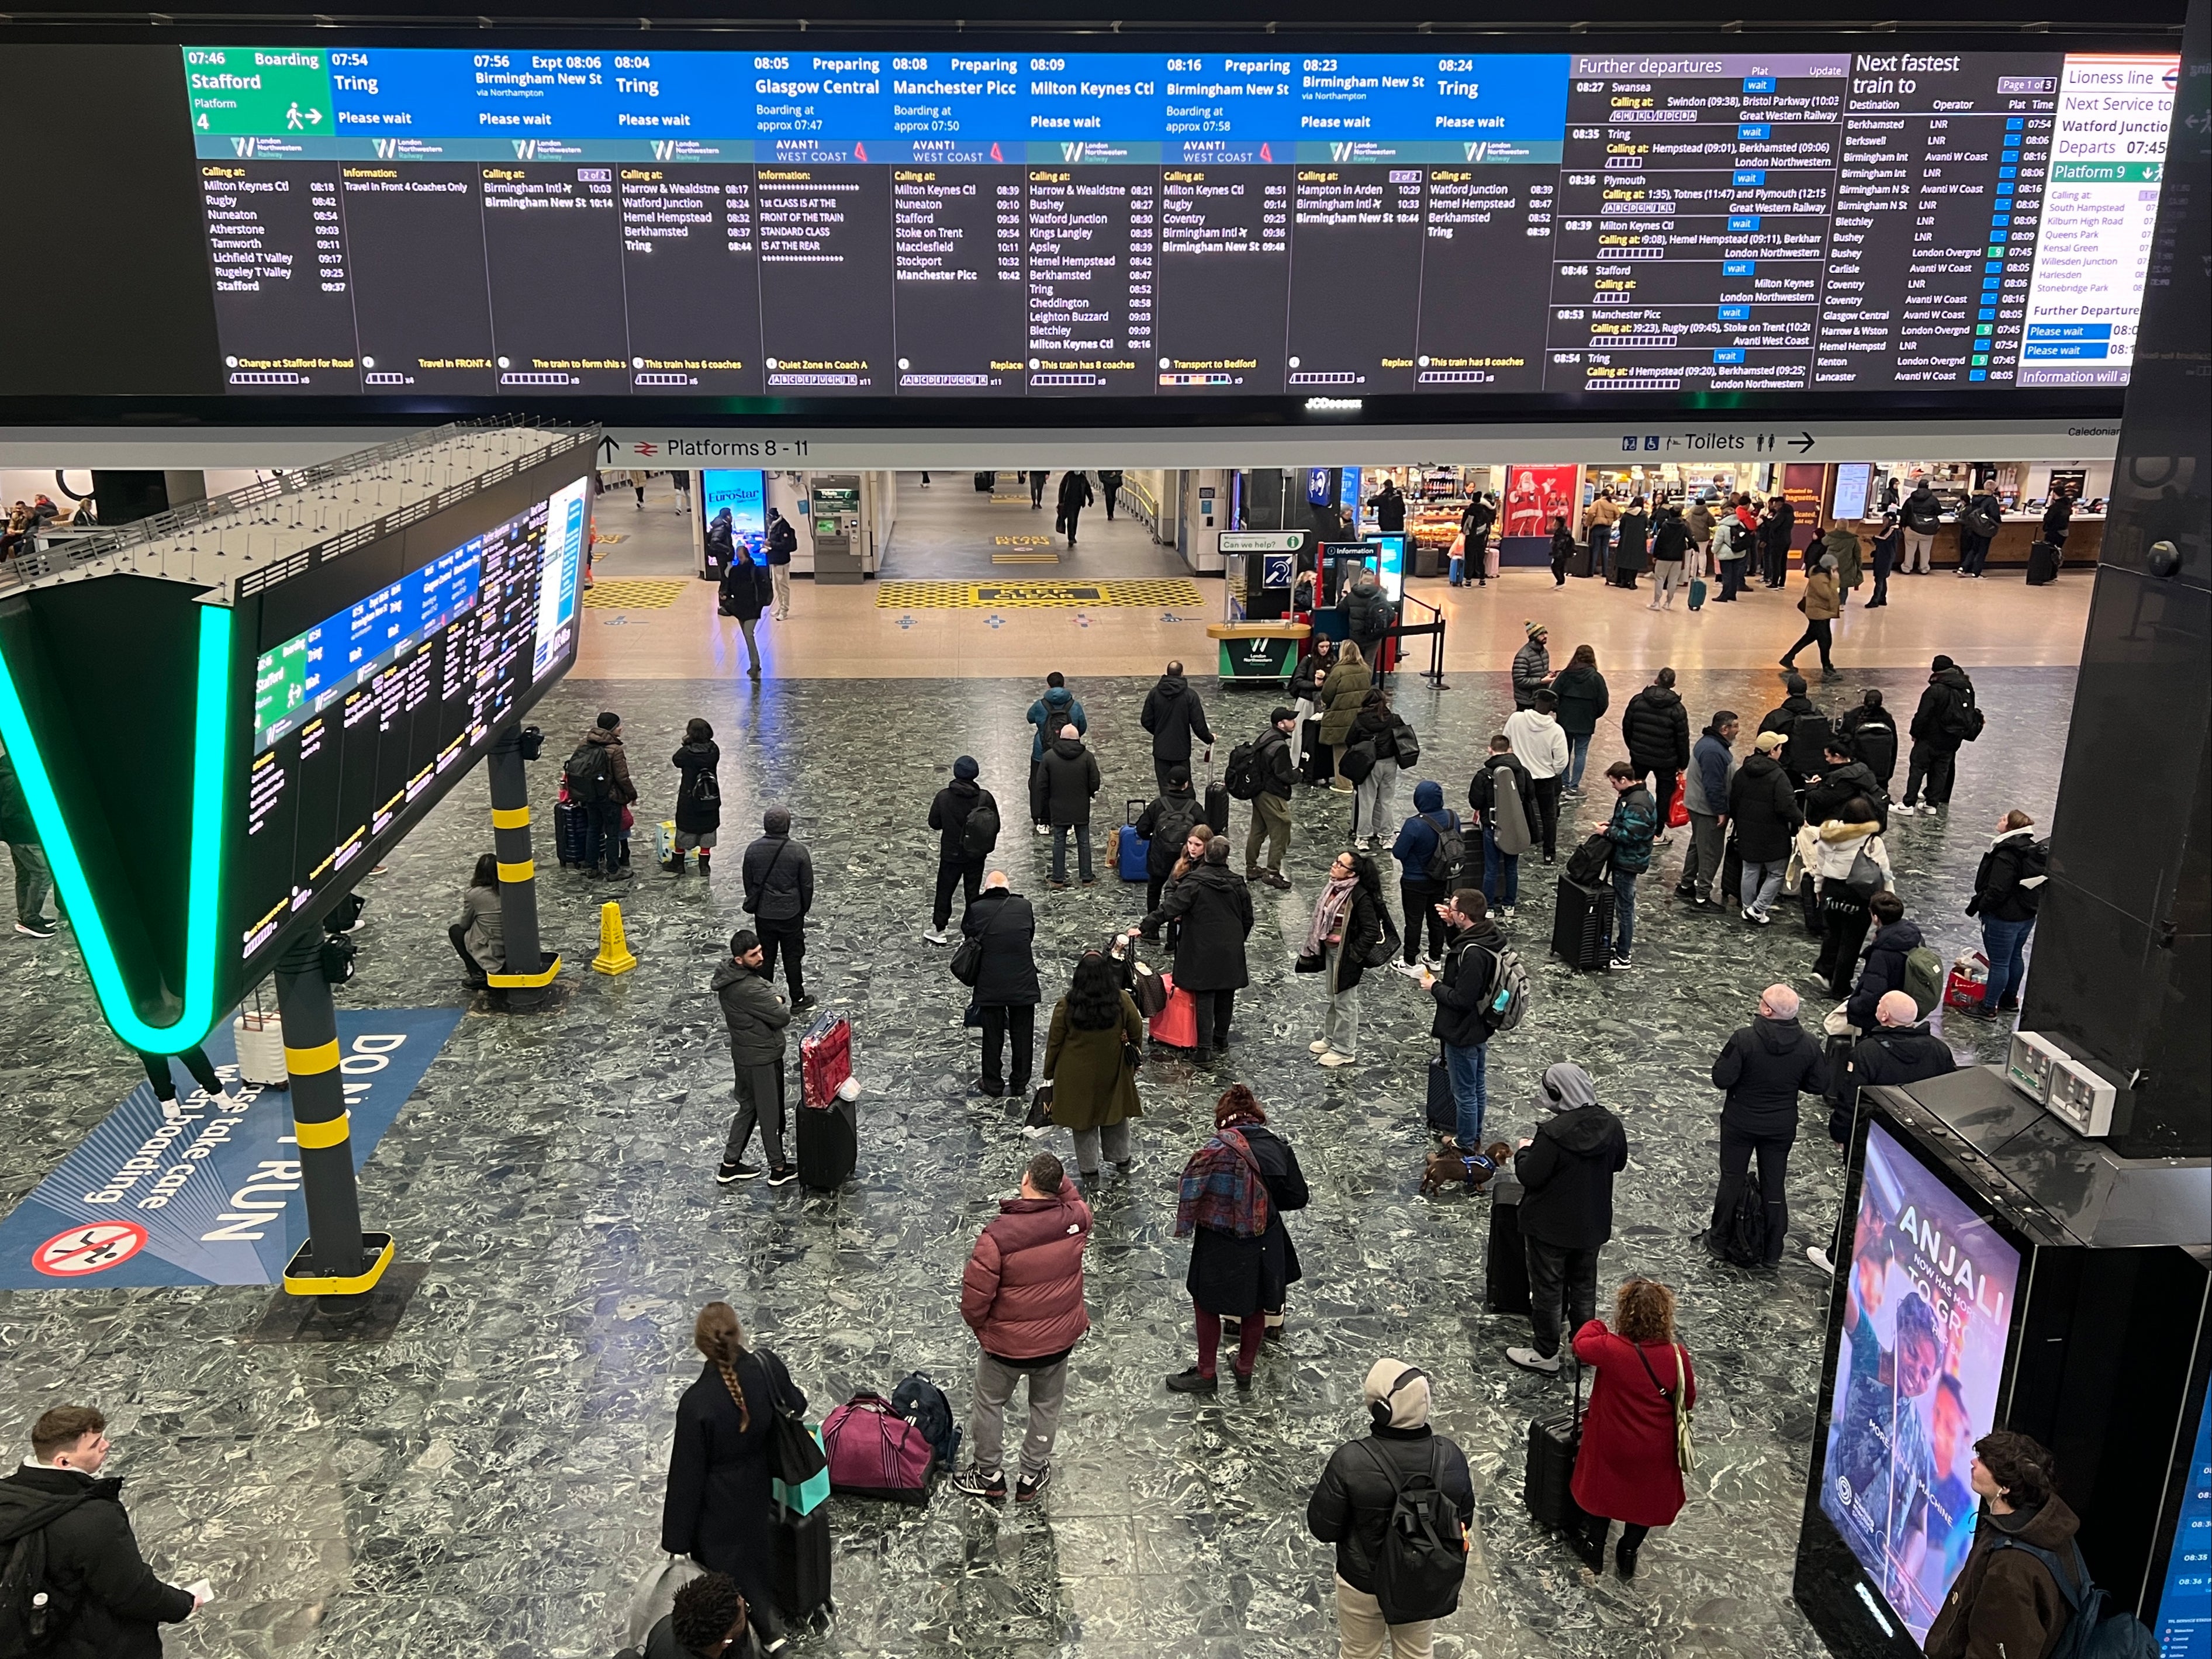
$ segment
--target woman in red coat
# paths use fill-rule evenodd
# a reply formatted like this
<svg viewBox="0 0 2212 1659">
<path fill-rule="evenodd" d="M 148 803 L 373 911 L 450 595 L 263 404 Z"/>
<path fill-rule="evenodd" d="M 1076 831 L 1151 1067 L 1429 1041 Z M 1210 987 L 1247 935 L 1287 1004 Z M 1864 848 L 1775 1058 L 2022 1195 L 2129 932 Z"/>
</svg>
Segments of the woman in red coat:
<svg viewBox="0 0 2212 1659">
<path fill-rule="evenodd" d="M 1681 1394 L 1686 1409 L 1694 1407 L 1697 1389 L 1686 1349 L 1674 1340 L 1674 1297 L 1663 1284 L 1636 1277 L 1623 1283 L 1617 1292 L 1612 1329 L 1601 1319 L 1586 1322 L 1572 1340 L 1576 1358 L 1597 1370 L 1586 1413 L 1572 1484 L 1574 1499 L 1593 1519 L 1595 1551 L 1600 1562 L 1611 1520 L 1626 1523 L 1614 1558 L 1620 1578 L 1632 1578 L 1638 1551 L 1650 1527 L 1672 1524 L 1686 1499 L 1677 1449 L 1675 1397 Z"/>
</svg>

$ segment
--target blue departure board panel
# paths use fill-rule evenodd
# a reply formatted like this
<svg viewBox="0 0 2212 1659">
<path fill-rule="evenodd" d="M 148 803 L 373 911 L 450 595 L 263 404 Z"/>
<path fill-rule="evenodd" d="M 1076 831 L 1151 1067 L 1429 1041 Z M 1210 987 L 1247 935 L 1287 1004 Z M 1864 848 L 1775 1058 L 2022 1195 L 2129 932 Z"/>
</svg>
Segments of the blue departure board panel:
<svg viewBox="0 0 2212 1659">
<path fill-rule="evenodd" d="M 980 50 L 647 52 L 187 46 L 183 52 L 227 386 L 242 393 L 1022 398 L 1764 392 L 2125 384 L 2162 173 L 2175 57 L 2023 52 L 1756 52 L 1735 39 L 1715 50 L 1644 53 L 1043 53 Z"/>
</svg>

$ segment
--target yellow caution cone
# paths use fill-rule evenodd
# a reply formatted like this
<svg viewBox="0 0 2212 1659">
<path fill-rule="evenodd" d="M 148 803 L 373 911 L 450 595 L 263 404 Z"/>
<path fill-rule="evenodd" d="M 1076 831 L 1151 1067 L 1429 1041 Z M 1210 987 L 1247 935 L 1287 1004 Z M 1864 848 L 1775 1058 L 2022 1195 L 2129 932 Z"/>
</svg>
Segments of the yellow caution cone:
<svg viewBox="0 0 2212 1659">
<path fill-rule="evenodd" d="M 609 901 L 601 905 L 601 948 L 590 965 L 595 971 L 611 975 L 630 971 L 638 965 L 637 959 L 627 946 L 623 920 L 618 902 Z"/>
</svg>

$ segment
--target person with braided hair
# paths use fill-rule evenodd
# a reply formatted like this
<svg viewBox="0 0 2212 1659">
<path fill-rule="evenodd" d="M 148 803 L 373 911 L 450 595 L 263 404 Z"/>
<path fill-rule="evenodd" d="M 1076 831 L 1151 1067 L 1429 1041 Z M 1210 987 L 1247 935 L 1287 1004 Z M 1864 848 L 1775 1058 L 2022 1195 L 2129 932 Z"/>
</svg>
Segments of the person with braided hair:
<svg viewBox="0 0 2212 1659">
<path fill-rule="evenodd" d="M 774 1565 L 770 1449 L 771 1430 L 776 1411 L 805 1413 L 806 1402 L 778 1357 L 765 1349 L 748 1349 L 741 1324 L 729 1304 L 707 1304 L 695 1321 L 693 1340 L 707 1364 L 679 1401 L 664 1507 L 661 1547 L 672 1554 L 688 1556 L 711 1572 L 726 1573 L 738 1583 L 767 1652 L 775 1652 L 784 1641 L 773 1601 Z"/>
</svg>

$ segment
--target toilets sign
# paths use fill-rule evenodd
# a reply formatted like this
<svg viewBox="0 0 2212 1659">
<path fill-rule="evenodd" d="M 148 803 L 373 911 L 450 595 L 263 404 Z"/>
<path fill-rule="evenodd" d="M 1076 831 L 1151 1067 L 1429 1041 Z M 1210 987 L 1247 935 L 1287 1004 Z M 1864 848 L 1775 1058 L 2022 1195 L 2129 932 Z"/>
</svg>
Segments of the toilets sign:
<svg viewBox="0 0 2212 1659">
<path fill-rule="evenodd" d="M 224 1020 L 204 1045 L 220 1077 L 240 1091 L 235 1097 L 209 1097 L 173 1064 L 180 1111 L 169 1119 L 150 1085 L 143 1081 L 0 1224 L 0 1290 L 275 1284 L 307 1232 L 297 1144 L 286 1091 L 238 1085 L 230 1025 Z M 341 1012 L 338 1029 L 351 1148 L 356 1170 L 365 1164 L 462 1018 L 456 1009 Z"/>
</svg>

